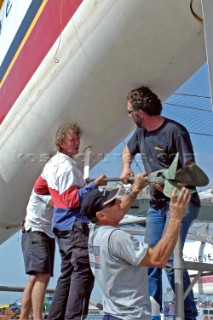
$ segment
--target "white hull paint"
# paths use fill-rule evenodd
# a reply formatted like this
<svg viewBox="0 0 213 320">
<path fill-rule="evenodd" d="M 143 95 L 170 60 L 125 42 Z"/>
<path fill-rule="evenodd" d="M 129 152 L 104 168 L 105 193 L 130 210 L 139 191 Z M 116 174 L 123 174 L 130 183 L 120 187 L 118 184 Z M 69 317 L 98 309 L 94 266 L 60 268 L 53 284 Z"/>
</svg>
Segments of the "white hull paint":
<svg viewBox="0 0 213 320">
<path fill-rule="evenodd" d="M 213 295 L 213 283 L 198 283 L 200 284 L 195 284 L 193 287 L 193 291 L 196 297 L 197 296 L 198 296 L 202 294 L 207 295 Z"/>
</svg>

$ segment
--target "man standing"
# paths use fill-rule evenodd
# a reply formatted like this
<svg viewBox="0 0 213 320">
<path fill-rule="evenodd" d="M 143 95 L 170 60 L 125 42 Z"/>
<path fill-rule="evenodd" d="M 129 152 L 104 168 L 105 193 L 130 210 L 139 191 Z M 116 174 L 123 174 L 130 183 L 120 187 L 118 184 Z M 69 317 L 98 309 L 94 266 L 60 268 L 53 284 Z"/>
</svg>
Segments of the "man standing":
<svg viewBox="0 0 213 320">
<path fill-rule="evenodd" d="M 61 266 L 61 274 L 58 280 L 48 319 L 55 320 L 67 319 L 80 320 L 85 319 L 87 315 L 90 295 L 94 284 L 94 279 L 89 265 L 88 248 L 88 238 L 89 230 L 88 226 L 89 220 L 84 216 L 80 216 L 80 209 L 81 203 L 85 195 L 101 185 L 105 185 L 104 174 L 91 183 L 85 186 L 85 181 L 73 158 L 79 151 L 81 130 L 78 125 L 71 123 L 67 124 L 61 125 L 56 133 L 56 146 L 58 150 L 57 154 L 51 158 L 45 166 L 41 175 L 37 180 L 34 189 L 37 194 L 44 194 L 49 190 L 54 202 L 53 229 L 56 236 L 62 261 Z"/>
<path fill-rule="evenodd" d="M 148 287 L 147 266 L 162 268 L 166 263 L 174 248 L 179 234 L 181 222 L 190 199 L 189 193 L 184 187 L 176 200 L 176 189 L 173 191 L 170 204 L 170 211 L 171 213 L 168 225 L 163 236 L 153 249 L 146 244 L 139 241 L 133 236 L 118 228 L 118 224 L 130 207 L 140 190 L 148 184 L 144 178 L 146 174 L 140 174 L 135 177 L 135 181 L 131 193 L 125 196 L 121 200 L 119 196 L 119 189 L 115 189 L 110 191 L 104 190 L 102 192 L 98 190 L 94 190 L 84 198 L 81 209 L 82 214 L 86 215 L 95 225 L 92 226 L 89 237 L 89 254 L 91 267 L 95 277 L 101 288 L 103 299 L 104 320 L 132 320 L 136 319 L 151 320 L 151 312 L 150 299 L 148 291 Z"/>
<path fill-rule="evenodd" d="M 39 195 L 32 191 L 27 208 L 27 214 L 25 219 L 22 224 L 22 249 L 24 258 L 26 273 L 29 274 L 29 280 L 22 296 L 22 305 L 20 319 L 23 320 L 28 320 L 31 307 L 33 307 L 33 318 L 37 320 L 42 320 L 42 310 L 47 286 L 50 278 L 53 274 L 54 261 L 55 243 L 53 232 L 51 230 L 53 211 L 53 203 L 50 195 Z"/>
<path fill-rule="evenodd" d="M 141 154 L 143 164 L 147 173 L 150 173 L 162 169 L 169 168 L 176 154 L 179 153 L 178 169 L 185 167 L 191 164 L 195 161 L 190 137 L 186 129 L 180 124 L 172 120 L 161 116 L 162 106 L 161 102 L 155 93 L 154 93 L 147 87 L 140 87 L 130 92 L 127 98 L 127 111 L 130 117 L 135 123 L 137 127 L 132 137 L 124 148 L 122 156 L 123 167 L 121 175 L 122 180 L 127 184 L 129 176 L 133 175 L 130 167 L 133 158 L 137 153 Z M 169 199 L 162 193 L 157 185 L 152 184 L 150 187 L 151 198 L 150 203 L 150 207 L 147 213 L 146 240 L 149 246 L 154 247 L 162 236 L 170 215 L 169 204 Z M 200 206 L 200 201 L 197 193 L 195 192 L 192 197 L 181 225 L 182 243 L 183 248 L 189 227 L 198 214 Z M 162 270 L 157 268 L 149 268 L 149 293 L 162 307 Z M 195 320 L 197 315 L 197 310 L 194 301 L 193 291 L 191 291 L 184 301 L 185 316 L 185 320 Z M 174 291 L 174 281 L 173 256 L 171 256 L 166 269 L 167 275 L 171 285 Z M 184 291 L 186 290 L 190 283 L 188 272 L 184 269 L 183 274 Z"/>
</svg>

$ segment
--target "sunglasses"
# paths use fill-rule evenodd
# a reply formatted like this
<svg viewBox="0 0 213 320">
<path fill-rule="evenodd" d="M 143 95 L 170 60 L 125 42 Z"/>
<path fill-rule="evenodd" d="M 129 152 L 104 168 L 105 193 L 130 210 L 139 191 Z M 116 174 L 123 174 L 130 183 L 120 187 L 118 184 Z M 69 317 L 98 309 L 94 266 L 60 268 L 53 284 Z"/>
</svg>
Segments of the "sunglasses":
<svg viewBox="0 0 213 320">
<path fill-rule="evenodd" d="M 108 205 L 108 207 L 111 207 L 115 205 L 116 203 L 116 197 L 115 199 L 111 201 Z"/>
<path fill-rule="evenodd" d="M 114 199 L 109 203 L 102 207 L 102 209 L 113 207 L 116 203 L 116 198 Z"/>
</svg>

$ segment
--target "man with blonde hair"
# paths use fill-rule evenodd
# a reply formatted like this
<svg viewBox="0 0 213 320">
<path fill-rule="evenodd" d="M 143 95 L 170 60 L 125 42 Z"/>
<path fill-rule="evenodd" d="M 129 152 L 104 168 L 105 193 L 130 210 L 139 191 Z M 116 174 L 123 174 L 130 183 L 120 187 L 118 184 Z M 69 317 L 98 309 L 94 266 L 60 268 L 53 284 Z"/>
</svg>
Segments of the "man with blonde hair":
<svg viewBox="0 0 213 320">
<path fill-rule="evenodd" d="M 94 283 L 94 279 L 89 265 L 88 250 L 88 238 L 89 230 L 88 226 L 89 220 L 84 216 L 80 215 L 80 209 L 82 201 L 85 195 L 100 186 L 106 183 L 102 180 L 106 177 L 103 175 L 86 185 L 81 172 L 78 168 L 76 161 L 72 158 L 79 153 L 81 129 L 76 123 L 67 123 L 60 126 L 56 133 L 55 143 L 58 150 L 57 154 L 51 158 L 44 168 L 35 185 L 34 191 L 39 194 L 44 194 L 49 190 L 54 202 L 54 210 L 52 226 L 58 243 L 62 261 L 61 266 L 61 275 L 58 280 L 48 319 L 54 320 L 69 319 L 81 320 L 86 318 L 88 311 L 89 299 Z"/>
</svg>

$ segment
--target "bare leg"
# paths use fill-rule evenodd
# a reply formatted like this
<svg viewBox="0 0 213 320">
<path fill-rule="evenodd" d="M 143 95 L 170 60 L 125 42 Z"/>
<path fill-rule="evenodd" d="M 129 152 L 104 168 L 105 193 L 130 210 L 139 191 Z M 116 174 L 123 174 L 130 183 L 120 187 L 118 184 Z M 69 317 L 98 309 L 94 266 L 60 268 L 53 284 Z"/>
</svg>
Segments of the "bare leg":
<svg viewBox="0 0 213 320">
<path fill-rule="evenodd" d="M 36 276 L 32 275 L 30 275 L 29 278 L 27 285 L 23 292 L 22 297 L 22 305 L 21 309 L 20 320 L 27 320 L 29 319 L 29 315 L 32 304 L 31 299 L 31 294 L 33 289 L 34 283 L 35 285 Z"/>
<path fill-rule="evenodd" d="M 34 319 L 38 320 L 42 320 L 42 310 L 45 296 L 46 288 L 48 284 L 50 278 L 50 274 L 48 273 L 36 273 L 36 277 L 35 284 L 34 284 L 31 297 L 32 301 L 33 311 L 33 315 Z"/>
</svg>

